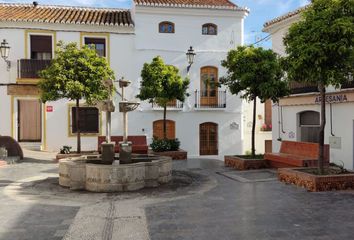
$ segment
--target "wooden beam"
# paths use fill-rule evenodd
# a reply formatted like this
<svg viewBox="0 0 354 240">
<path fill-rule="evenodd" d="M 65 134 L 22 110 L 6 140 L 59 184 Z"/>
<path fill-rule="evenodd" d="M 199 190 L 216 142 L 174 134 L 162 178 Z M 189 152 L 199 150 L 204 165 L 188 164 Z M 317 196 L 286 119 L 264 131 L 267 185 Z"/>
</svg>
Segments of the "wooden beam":
<svg viewBox="0 0 354 240">
<path fill-rule="evenodd" d="M 40 93 L 40 91 L 38 87 L 34 85 L 8 85 L 7 88 L 7 95 L 25 96 L 38 96 Z"/>
</svg>

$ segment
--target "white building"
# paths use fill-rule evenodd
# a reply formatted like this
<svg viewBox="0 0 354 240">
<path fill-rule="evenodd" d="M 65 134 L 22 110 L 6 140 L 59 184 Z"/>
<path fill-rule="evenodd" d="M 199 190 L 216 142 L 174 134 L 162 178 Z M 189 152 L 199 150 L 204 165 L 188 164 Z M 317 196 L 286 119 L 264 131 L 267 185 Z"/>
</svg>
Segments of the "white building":
<svg viewBox="0 0 354 240">
<path fill-rule="evenodd" d="M 278 106 L 273 106 L 273 151 L 278 153 L 280 145 L 279 139 L 286 140 L 310 142 L 317 142 L 320 120 L 320 101 L 317 87 L 309 84 L 298 84 L 294 83 L 291 85 L 292 91 L 292 95 L 281 99 Z M 354 155 L 353 157 L 354 115 L 354 83 L 350 82 L 337 89 L 331 86 L 326 89 L 327 93 L 326 102 L 327 100 L 326 113 L 327 122 L 325 132 L 325 143 L 330 145 L 330 161 L 342 165 L 349 169 L 353 169 Z M 264 27 L 264 31 L 271 34 L 273 50 L 281 55 L 285 55 L 285 48 L 283 43 L 283 39 L 292 23 L 300 20 L 302 10 L 307 7 L 303 7 L 265 23 Z"/>
<path fill-rule="evenodd" d="M 76 146 L 75 129 L 72 113 L 73 103 L 65 99 L 44 104 L 38 102 L 38 89 L 35 85 L 38 81 L 37 71 L 44 68 L 54 54 L 54 47 L 58 41 L 75 42 L 81 44 L 95 44 L 98 53 L 107 58 L 118 79 L 122 77 L 131 80 L 132 84 L 127 90 L 127 98 L 133 100 L 139 91 L 140 75 L 143 64 L 150 61 L 159 54 L 167 64 L 177 66 L 183 76 L 187 76 L 187 67 L 186 52 L 192 45 L 197 54 L 189 73 L 190 81 L 190 96 L 185 103 L 177 103 L 170 108 L 167 115 L 169 120 L 168 128 L 169 136 L 179 138 L 183 149 L 187 150 L 190 156 L 208 155 L 221 157 L 226 154 L 240 154 L 249 149 L 251 109 L 249 105 L 236 96 L 232 96 L 225 88 L 215 89 L 204 85 L 203 77 L 207 76 L 216 80 L 226 72 L 220 65 L 229 50 L 243 44 L 243 32 L 244 20 L 248 13 L 247 9 L 239 7 L 227 0 L 209 0 L 203 1 L 185 0 L 185 5 L 176 0 L 169 0 L 162 4 L 155 0 L 134 0 L 132 9 L 107 9 L 76 7 L 50 6 L 31 4 L 0 4 L 0 39 L 5 39 L 11 47 L 10 57 L 11 67 L 7 72 L 5 62 L 0 60 L 0 83 L 4 86 L 0 87 L 0 134 L 12 136 L 22 143 L 33 142 L 45 150 L 56 151 L 64 145 Z M 138 110 L 129 114 L 129 135 L 146 135 L 151 141 L 152 135 L 160 135 L 162 114 L 161 109 L 148 103 L 142 103 Z M 105 117 L 95 107 L 85 107 L 81 111 L 85 133 L 82 138 L 82 150 L 97 150 L 97 136 L 105 134 Z M 113 115 L 112 135 L 122 135 L 121 115 L 117 110 Z M 264 151 L 264 140 L 271 138 L 271 132 L 259 134 L 257 146 L 260 153 Z M 264 107 L 260 104 L 257 130 L 263 125 Z"/>
</svg>

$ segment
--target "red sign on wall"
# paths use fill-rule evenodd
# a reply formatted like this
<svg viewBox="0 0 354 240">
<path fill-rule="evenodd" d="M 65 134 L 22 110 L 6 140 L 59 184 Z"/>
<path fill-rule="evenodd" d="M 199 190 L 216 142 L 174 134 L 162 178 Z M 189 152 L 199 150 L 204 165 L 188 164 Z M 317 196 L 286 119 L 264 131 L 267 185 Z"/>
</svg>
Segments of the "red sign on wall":
<svg viewBox="0 0 354 240">
<path fill-rule="evenodd" d="M 53 106 L 46 106 L 46 112 L 53 112 Z"/>
</svg>

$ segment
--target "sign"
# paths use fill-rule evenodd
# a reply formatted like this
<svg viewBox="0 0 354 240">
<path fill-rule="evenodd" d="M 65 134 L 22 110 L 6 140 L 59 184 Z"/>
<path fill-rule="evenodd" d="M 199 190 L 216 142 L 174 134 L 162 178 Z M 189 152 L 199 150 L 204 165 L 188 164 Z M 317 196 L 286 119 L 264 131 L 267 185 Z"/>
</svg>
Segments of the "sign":
<svg viewBox="0 0 354 240">
<path fill-rule="evenodd" d="M 336 137 L 333 136 L 329 137 L 329 144 L 331 148 L 336 149 L 341 149 L 342 144 L 341 143 L 341 137 Z"/>
<path fill-rule="evenodd" d="M 53 112 L 53 106 L 46 106 L 46 112 Z"/>
<path fill-rule="evenodd" d="M 326 103 L 338 103 L 347 102 L 348 100 L 347 96 L 345 95 L 347 94 L 338 94 L 334 95 L 328 95 L 325 97 Z M 321 96 L 317 96 L 315 99 L 315 103 L 318 104 L 322 103 L 321 102 L 321 98 L 322 100 Z"/>
</svg>

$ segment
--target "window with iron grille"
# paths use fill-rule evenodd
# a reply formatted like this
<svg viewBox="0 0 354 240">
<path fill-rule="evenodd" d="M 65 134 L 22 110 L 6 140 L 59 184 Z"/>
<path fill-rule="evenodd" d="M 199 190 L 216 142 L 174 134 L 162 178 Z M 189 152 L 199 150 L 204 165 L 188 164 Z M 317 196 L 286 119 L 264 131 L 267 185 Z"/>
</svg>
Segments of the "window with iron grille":
<svg viewBox="0 0 354 240">
<path fill-rule="evenodd" d="M 99 133 L 99 110 L 95 107 L 80 107 L 79 110 L 79 116 L 80 132 L 83 133 Z M 76 107 L 72 107 L 71 110 L 71 127 L 72 133 L 77 133 L 76 116 Z"/>
</svg>

